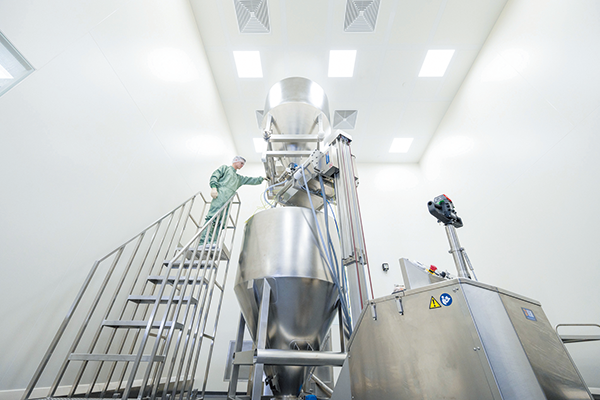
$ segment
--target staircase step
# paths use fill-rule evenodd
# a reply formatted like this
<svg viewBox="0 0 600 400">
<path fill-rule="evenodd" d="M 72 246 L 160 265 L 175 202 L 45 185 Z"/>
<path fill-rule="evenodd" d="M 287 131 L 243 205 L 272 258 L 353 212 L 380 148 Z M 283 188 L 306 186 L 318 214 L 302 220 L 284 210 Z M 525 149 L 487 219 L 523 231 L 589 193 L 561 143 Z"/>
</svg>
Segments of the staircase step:
<svg viewBox="0 0 600 400">
<path fill-rule="evenodd" d="M 207 244 L 205 245 L 200 245 L 196 251 L 196 256 L 200 256 L 204 248 L 204 258 L 212 258 L 215 251 L 218 252 L 222 249 L 215 245 L 211 245 Z M 220 254 L 220 260 L 229 260 L 230 255 L 230 251 L 227 247 L 223 245 L 222 250 Z M 185 257 L 189 259 L 193 258 L 195 252 L 193 249 L 189 249 Z M 181 251 L 183 248 L 178 246 L 177 251 Z"/>
<path fill-rule="evenodd" d="M 136 303 L 151 304 L 156 302 L 157 296 L 149 295 L 129 295 L 128 300 Z M 172 303 L 175 304 L 181 301 L 181 296 L 174 296 Z M 162 297 L 160 303 L 165 305 L 168 301 L 169 297 Z M 185 303 L 190 302 L 190 296 L 182 298 Z M 198 303 L 197 299 L 192 297 L 191 302 L 193 305 Z"/>
<path fill-rule="evenodd" d="M 105 319 L 102 324 L 104 326 L 118 328 L 129 328 L 127 329 L 145 328 L 148 323 L 147 321 L 133 320 L 114 320 L 110 321 Z M 154 321 L 151 328 L 155 329 L 160 327 L 160 321 Z M 183 324 L 178 322 L 175 325 L 175 329 L 183 329 Z M 167 321 L 164 328 L 169 328 L 173 325 L 172 321 Z"/>
<path fill-rule="evenodd" d="M 136 358 L 136 354 L 93 354 L 77 353 L 73 353 L 69 356 L 69 360 L 74 361 L 118 361 L 133 362 Z M 162 362 L 165 360 L 165 356 L 161 355 L 156 355 L 153 360 L 155 362 Z M 141 362 L 147 362 L 151 360 L 151 355 L 142 355 Z"/>
<path fill-rule="evenodd" d="M 184 260 L 183 265 L 184 268 L 190 268 L 190 265 L 192 265 L 192 268 L 197 268 L 200 261 L 196 260 L 192 264 L 190 260 Z M 207 265 L 207 262 L 209 266 L 218 265 L 218 262 L 216 263 L 212 261 L 213 260 L 209 261 L 208 262 L 205 260 L 200 264 L 202 269 L 203 268 Z M 173 262 L 173 269 L 177 269 L 181 267 L 182 262 L 179 260 Z M 166 267 L 168 266 L 171 260 L 167 260 L 163 261 L 163 266 Z"/>
<path fill-rule="evenodd" d="M 155 275 L 151 275 L 153 276 L 148 276 L 147 280 L 155 284 L 159 284 L 163 282 L 166 276 Z M 187 283 L 190 284 L 198 283 L 203 281 L 201 277 L 196 278 L 196 279 L 189 277 L 187 279 Z M 176 277 L 174 276 L 169 276 L 167 280 L 167 284 L 174 284 Z M 180 277 L 177 284 L 179 285 L 185 283 L 187 277 Z M 208 279 L 204 278 L 205 283 L 208 283 Z"/>
</svg>

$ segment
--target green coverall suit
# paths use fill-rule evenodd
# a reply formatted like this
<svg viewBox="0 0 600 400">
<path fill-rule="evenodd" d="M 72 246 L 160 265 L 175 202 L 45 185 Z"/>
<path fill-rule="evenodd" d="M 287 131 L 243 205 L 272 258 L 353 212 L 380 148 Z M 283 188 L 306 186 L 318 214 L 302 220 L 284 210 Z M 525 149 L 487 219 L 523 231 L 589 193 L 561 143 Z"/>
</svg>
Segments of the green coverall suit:
<svg viewBox="0 0 600 400">
<path fill-rule="evenodd" d="M 246 177 L 237 174 L 237 170 L 232 165 L 223 165 L 213 172 L 210 179 L 210 188 L 217 188 L 218 192 L 217 198 L 213 199 L 204 223 L 210 220 L 223 205 L 234 195 L 238 188 L 244 185 L 258 185 L 262 183 L 264 177 Z M 210 242 L 215 223 L 219 223 L 221 218 L 216 218 L 212 225 L 207 228 L 209 234 L 207 242 Z M 200 244 L 205 243 L 206 229 L 202 234 Z"/>
</svg>

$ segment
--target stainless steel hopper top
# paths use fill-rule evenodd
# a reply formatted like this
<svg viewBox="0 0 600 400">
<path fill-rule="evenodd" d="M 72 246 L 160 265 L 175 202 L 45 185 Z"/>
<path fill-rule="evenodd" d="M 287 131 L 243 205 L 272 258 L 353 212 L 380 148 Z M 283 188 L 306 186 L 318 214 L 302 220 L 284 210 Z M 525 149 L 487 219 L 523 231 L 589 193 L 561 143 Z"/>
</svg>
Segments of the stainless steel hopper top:
<svg viewBox="0 0 600 400">
<path fill-rule="evenodd" d="M 283 80 L 273 85 L 267 96 L 264 111 L 263 128 L 268 129 L 267 123 L 270 115 L 274 120 L 275 124 L 273 134 L 300 134 L 305 135 L 318 133 L 317 117 L 322 116 L 323 128 L 327 131 L 329 127 L 329 120 L 330 116 L 328 99 L 323 89 L 316 83 L 306 78 L 298 77 L 291 77 Z"/>
</svg>

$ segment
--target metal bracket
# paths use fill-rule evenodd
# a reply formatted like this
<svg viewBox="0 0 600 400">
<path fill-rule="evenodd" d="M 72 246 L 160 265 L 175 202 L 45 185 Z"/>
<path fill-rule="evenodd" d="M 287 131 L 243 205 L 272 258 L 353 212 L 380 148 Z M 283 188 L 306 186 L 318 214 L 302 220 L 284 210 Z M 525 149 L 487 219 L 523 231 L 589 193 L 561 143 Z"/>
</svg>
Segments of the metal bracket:
<svg viewBox="0 0 600 400">
<path fill-rule="evenodd" d="M 396 305 L 399 313 L 402 315 L 404 315 L 403 305 L 402 303 L 402 299 L 400 297 L 396 297 L 395 302 L 396 300 Z"/>
</svg>

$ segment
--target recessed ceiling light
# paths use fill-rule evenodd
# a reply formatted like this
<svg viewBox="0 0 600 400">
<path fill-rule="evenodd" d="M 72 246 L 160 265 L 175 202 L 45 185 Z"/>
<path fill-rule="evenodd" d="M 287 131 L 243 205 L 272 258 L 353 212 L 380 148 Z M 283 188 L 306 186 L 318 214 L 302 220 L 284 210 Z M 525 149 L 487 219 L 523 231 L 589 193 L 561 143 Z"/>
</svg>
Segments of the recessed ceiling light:
<svg viewBox="0 0 600 400">
<path fill-rule="evenodd" d="M 328 77 L 352 77 L 354 69 L 356 54 L 356 50 L 330 50 Z"/>
<path fill-rule="evenodd" d="M 253 138 L 255 150 L 258 153 L 263 153 L 267 148 L 267 143 L 264 139 L 260 138 Z"/>
<path fill-rule="evenodd" d="M 260 51 L 235 51 L 233 52 L 239 79 L 240 78 L 263 78 L 260 56 Z"/>
<path fill-rule="evenodd" d="M 13 79 L 13 77 L 1 64 L 0 67 L 0 79 Z"/>
<path fill-rule="evenodd" d="M 390 153 L 407 153 L 414 139 L 412 138 L 394 138 L 391 146 L 389 150 Z"/>
<path fill-rule="evenodd" d="M 456 50 L 429 50 L 424 61 L 421 69 L 418 76 L 421 77 L 442 77 L 445 73 L 451 59 L 455 51 Z"/>
</svg>

